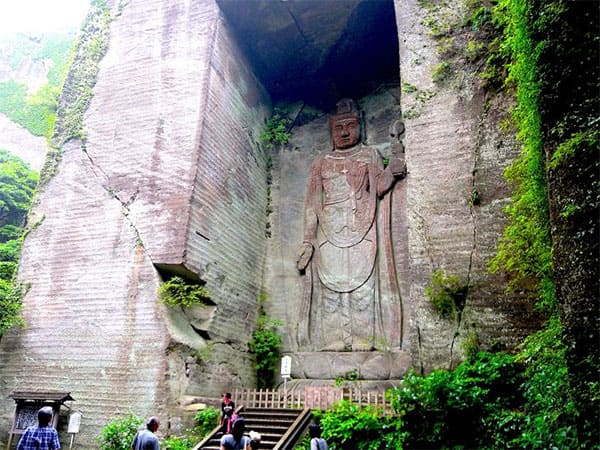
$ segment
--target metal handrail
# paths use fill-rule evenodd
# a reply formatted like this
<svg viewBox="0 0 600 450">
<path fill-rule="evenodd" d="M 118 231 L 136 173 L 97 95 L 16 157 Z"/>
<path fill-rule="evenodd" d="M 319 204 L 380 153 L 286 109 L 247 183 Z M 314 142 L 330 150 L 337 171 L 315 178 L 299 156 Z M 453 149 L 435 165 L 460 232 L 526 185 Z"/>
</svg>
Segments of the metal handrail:
<svg viewBox="0 0 600 450">
<path fill-rule="evenodd" d="M 279 441 L 273 448 L 273 450 L 285 450 L 291 448 L 298 440 L 312 419 L 312 410 L 305 408 L 294 422 L 289 428 Z"/>
</svg>

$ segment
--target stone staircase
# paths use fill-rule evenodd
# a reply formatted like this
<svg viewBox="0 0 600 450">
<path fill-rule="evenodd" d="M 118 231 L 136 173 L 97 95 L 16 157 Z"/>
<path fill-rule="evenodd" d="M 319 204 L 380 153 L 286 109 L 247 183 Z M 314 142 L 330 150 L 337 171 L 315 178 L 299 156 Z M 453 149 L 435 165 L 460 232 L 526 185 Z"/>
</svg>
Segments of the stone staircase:
<svg viewBox="0 0 600 450">
<path fill-rule="evenodd" d="M 308 425 L 312 416 L 310 410 L 294 409 L 272 408 L 244 408 L 239 415 L 245 419 L 246 427 L 246 435 L 251 431 L 255 431 L 261 434 L 261 438 L 260 450 L 291 450 L 293 445 L 300 435 Z M 193 449 L 195 450 L 219 450 L 219 445 L 223 432 L 220 430 L 213 433 Z"/>
</svg>

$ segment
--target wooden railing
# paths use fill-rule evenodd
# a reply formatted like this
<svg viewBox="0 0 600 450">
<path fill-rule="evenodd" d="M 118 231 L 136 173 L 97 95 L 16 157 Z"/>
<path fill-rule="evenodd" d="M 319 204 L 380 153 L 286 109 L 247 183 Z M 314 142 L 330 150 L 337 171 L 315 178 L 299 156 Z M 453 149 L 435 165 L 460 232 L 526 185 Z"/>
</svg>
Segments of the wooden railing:
<svg viewBox="0 0 600 450">
<path fill-rule="evenodd" d="M 243 389 L 233 391 L 233 398 L 237 405 L 243 405 L 247 408 L 282 408 L 301 409 L 305 408 L 325 410 L 341 400 L 346 400 L 361 406 L 373 406 L 381 408 L 387 414 L 392 414 L 393 410 L 383 391 L 366 391 L 361 389 L 326 387 L 304 387 L 304 389 L 284 390 L 271 390 L 267 389 L 253 390 Z"/>
</svg>

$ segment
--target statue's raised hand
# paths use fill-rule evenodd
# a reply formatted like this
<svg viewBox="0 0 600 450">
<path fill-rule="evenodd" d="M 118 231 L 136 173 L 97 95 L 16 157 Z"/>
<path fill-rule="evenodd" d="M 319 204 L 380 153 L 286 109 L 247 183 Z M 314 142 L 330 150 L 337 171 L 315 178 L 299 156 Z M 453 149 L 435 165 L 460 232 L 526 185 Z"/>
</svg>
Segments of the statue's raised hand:
<svg viewBox="0 0 600 450">
<path fill-rule="evenodd" d="M 300 250 L 299 256 L 297 260 L 297 265 L 298 269 L 302 271 L 305 270 L 309 263 L 312 258 L 313 252 L 314 250 L 312 245 L 308 242 L 304 242 Z"/>
<path fill-rule="evenodd" d="M 400 156 L 393 155 L 390 159 L 388 166 L 395 178 L 404 178 L 407 172 L 406 165 L 403 156 L 399 157 Z"/>
</svg>

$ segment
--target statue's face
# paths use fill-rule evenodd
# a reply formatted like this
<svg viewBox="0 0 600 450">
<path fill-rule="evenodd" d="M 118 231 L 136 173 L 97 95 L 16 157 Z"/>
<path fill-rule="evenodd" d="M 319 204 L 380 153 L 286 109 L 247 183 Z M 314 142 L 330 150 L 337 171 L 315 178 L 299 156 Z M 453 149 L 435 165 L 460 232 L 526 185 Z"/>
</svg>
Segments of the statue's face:
<svg viewBox="0 0 600 450">
<path fill-rule="evenodd" d="M 358 119 L 350 118 L 338 120 L 333 123 L 332 130 L 334 145 L 336 149 L 345 149 L 354 146 L 359 142 L 360 136 L 360 124 Z"/>
</svg>

